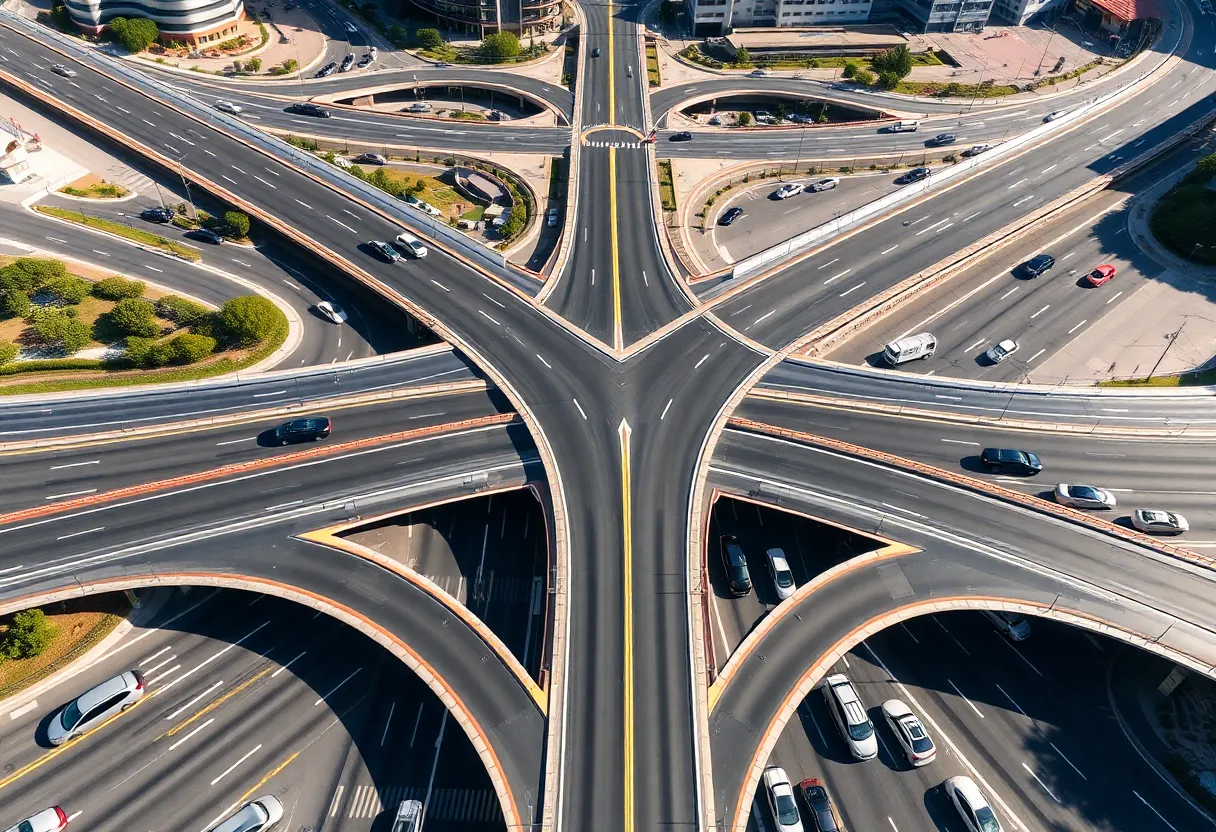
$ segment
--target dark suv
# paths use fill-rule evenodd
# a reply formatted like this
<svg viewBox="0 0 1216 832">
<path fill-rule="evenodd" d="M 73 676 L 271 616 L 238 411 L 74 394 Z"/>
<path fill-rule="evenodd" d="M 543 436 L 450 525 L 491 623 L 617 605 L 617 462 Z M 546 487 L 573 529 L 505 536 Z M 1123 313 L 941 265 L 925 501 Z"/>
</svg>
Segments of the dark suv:
<svg viewBox="0 0 1216 832">
<path fill-rule="evenodd" d="M 292 104 L 287 108 L 288 112 L 322 118 L 331 118 L 331 112 L 316 104 L 308 102 L 297 102 Z"/>
<path fill-rule="evenodd" d="M 278 426 L 274 432 L 276 440 L 282 445 L 299 442 L 316 441 L 327 438 L 331 432 L 332 424 L 330 419 L 326 417 L 308 417 L 289 421 Z"/>
<path fill-rule="evenodd" d="M 170 208 L 161 206 L 155 206 L 144 209 L 139 216 L 145 220 L 153 222 L 162 223 L 171 222 L 175 215 L 174 210 Z"/>
<path fill-rule="evenodd" d="M 981 454 L 981 463 L 988 471 L 1018 475 L 1031 475 L 1038 474 L 1043 467 L 1040 459 L 1034 453 L 1013 449 L 985 448 Z"/>
<path fill-rule="evenodd" d="M 731 535 L 724 535 L 721 539 L 721 555 L 726 576 L 728 590 L 732 597 L 742 597 L 747 595 L 753 590 L 745 555 L 735 536 Z"/>
<path fill-rule="evenodd" d="M 1050 269 L 1055 265 L 1055 258 L 1049 254 L 1044 253 L 1036 256 L 1025 262 L 1022 267 L 1023 275 L 1029 278 L 1036 278 Z"/>
</svg>

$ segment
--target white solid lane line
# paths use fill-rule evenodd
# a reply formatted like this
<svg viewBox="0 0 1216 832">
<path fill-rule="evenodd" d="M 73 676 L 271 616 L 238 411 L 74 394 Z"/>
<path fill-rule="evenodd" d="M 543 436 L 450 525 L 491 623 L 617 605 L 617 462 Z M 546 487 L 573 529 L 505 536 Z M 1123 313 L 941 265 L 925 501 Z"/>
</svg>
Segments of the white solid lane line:
<svg viewBox="0 0 1216 832">
<path fill-rule="evenodd" d="M 96 488 L 53 495 L 48 496 L 44 499 L 48 501 L 68 497 L 90 494 L 96 492 Z"/>
<path fill-rule="evenodd" d="M 90 465 L 100 464 L 100 460 L 92 460 L 94 461 L 81 462 L 59 465 L 55 466 L 51 466 L 49 470 L 60 470 L 68 468 L 78 467 Z"/>
<path fill-rule="evenodd" d="M 1174 832 L 1178 832 L 1178 830 L 1171 824 L 1151 805 L 1137 791 L 1133 790 L 1133 794 L 1147 807 L 1167 826 Z"/>
<path fill-rule="evenodd" d="M 953 681 L 948 678 L 946 679 L 950 685 L 955 691 L 971 708 L 981 719 L 985 718 L 983 713 L 978 709 L 972 701 L 965 696 Z"/>
<path fill-rule="evenodd" d="M 280 667 L 272 673 L 270 678 L 274 678 L 287 669 L 299 659 L 305 655 L 308 651 L 302 651 L 302 652 L 285 664 Z"/>
<path fill-rule="evenodd" d="M 945 443 L 973 446 L 979 447 L 980 443 L 979 442 L 942 438 L 941 441 Z"/>
<path fill-rule="evenodd" d="M 217 446 L 222 446 L 252 441 L 256 440 L 257 436 L 253 437 L 249 437 L 241 439 L 234 440 L 230 440 L 222 442 L 216 443 Z"/>
<path fill-rule="evenodd" d="M 324 702 L 332 695 L 355 676 L 362 671 L 362 667 L 358 668 L 349 675 L 328 692 L 314 702 L 314 707 Z"/>
<path fill-rule="evenodd" d="M 209 783 L 212 787 L 230 773 L 242 763 L 263 747 L 260 743 L 249 751 L 213 780 Z"/>
<path fill-rule="evenodd" d="M 170 746 L 168 750 L 170 751 L 174 750 L 189 740 L 194 736 L 214 722 L 214 718 L 209 718 L 195 729 Z"/>
</svg>

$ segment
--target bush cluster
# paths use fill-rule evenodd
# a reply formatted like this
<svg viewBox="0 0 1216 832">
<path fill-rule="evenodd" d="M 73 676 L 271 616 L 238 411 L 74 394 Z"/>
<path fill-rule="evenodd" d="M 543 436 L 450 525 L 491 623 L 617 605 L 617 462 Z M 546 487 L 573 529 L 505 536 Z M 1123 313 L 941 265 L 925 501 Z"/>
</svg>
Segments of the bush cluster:
<svg viewBox="0 0 1216 832">
<path fill-rule="evenodd" d="M 89 281 L 73 275 L 67 275 L 47 280 L 38 290 L 48 295 L 57 303 L 63 305 L 72 305 L 81 303 L 90 293 L 93 284 Z"/>
<path fill-rule="evenodd" d="M 190 326 L 196 323 L 209 314 L 208 310 L 200 304 L 182 297 L 174 295 L 168 295 L 156 301 L 156 314 L 163 319 L 171 321 L 181 326 Z"/>
<path fill-rule="evenodd" d="M 0 659 L 26 659 L 40 655 L 51 643 L 55 635 L 55 629 L 46 619 L 45 615 L 41 609 L 31 609 L 14 614 L 11 622 L 0 640 Z"/>
<path fill-rule="evenodd" d="M 113 276 L 104 279 L 92 285 L 92 292 L 93 296 L 104 300 L 117 301 L 124 299 L 142 297 L 146 289 L 146 284 L 142 281 L 126 279 L 118 276 Z"/>
<path fill-rule="evenodd" d="M 159 39 L 159 30 L 156 24 L 152 20 L 144 18 L 132 18 L 116 17 L 109 22 L 108 31 L 112 37 L 132 54 L 137 54 L 144 51 Z"/>
<path fill-rule="evenodd" d="M 182 333 L 164 342 L 156 342 L 149 338 L 131 335 L 126 339 L 125 361 L 132 366 L 150 369 L 164 366 L 192 364 L 212 354 L 216 346 L 216 340 L 207 336 L 189 333 Z"/>
</svg>

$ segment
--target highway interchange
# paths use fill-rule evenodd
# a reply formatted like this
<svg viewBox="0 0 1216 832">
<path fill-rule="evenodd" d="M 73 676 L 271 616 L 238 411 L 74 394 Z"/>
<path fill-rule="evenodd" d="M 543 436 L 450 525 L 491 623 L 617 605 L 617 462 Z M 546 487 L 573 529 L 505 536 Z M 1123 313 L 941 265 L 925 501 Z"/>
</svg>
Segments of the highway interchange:
<svg viewBox="0 0 1216 832">
<path fill-rule="evenodd" d="M 489 768 L 508 828 L 627 829 L 740 828 L 747 824 L 754 780 L 770 738 L 791 768 L 810 769 L 812 735 L 790 736 L 785 705 L 822 676 L 835 649 L 867 657 L 862 628 L 918 615 L 945 599 L 984 605 L 1019 604 L 1085 627 L 1103 622 L 1199 669 L 1216 660 L 1209 573 L 1203 563 L 1098 523 L 1053 513 L 1018 496 L 1041 490 L 985 477 L 987 490 L 914 465 L 960 474 L 973 451 L 941 441 L 995 443 L 1014 426 L 1054 471 L 1091 477 L 1108 487 L 1163 494 L 1192 519 L 1197 544 L 1212 540 L 1199 437 L 1167 438 L 1181 424 L 1200 434 L 1211 421 L 1207 389 L 1165 397 L 1007 389 L 943 381 L 912 385 L 896 375 L 780 360 L 785 347 L 872 295 L 1173 135 L 1212 107 L 1211 23 L 1186 11 L 1157 48 L 1181 54 L 1149 87 L 1049 142 L 1058 170 L 1046 181 L 1005 186 L 1007 161 L 789 265 L 742 282 L 705 281 L 687 292 L 670 270 L 652 222 L 649 149 L 581 147 L 579 202 L 569 213 L 571 254 L 538 301 L 501 274 L 435 248 L 424 264 L 386 266 L 361 250 L 366 239 L 390 239 L 402 221 L 250 145 L 233 122 L 155 100 L 166 91 L 117 81 L 101 56 L 51 52 L 9 17 L 0 35 L 0 81 L 126 136 L 135 152 L 161 154 L 218 197 L 235 203 L 350 276 L 349 290 L 409 310 L 459 351 L 432 354 L 400 385 L 425 387 L 437 371 L 496 389 L 426 392 L 332 411 L 340 428 L 326 445 L 273 456 L 257 448 L 256 437 L 283 417 L 240 385 L 219 383 L 207 393 L 172 391 L 21 402 L 4 414 L 38 438 L 78 437 L 63 448 L 15 447 L 13 491 L 6 491 L 0 596 L 17 607 L 40 595 L 148 584 L 230 585 L 301 601 L 373 636 L 454 703 L 451 710 Z M 318 529 L 526 482 L 543 484 L 552 570 L 550 656 L 542 690 L 499 641 L 399 568 L 303 537 Z M 702 560 L 718 548 L 704 523 L 715 487 L 898 541 L 908 549 L 880 565 L 859 564 L 808 587 L 753 632 L 707 690 Z M 645 89 L 621 67 L 639 65 L 638 6 L 587 6 L 575 138 L 631 144 L 648 128 Z M 794 137 L 777 133 L 743 146 L 728 137 L 655 147 L 666 153 L 788 153 Z M 315 127 L 376 142 L 394 129 L 408 145 L 435 147 L 400 119 L 361 117 Z M 1145 802 L 1168 827 L 1187 830 L 1208 822 L 1169 789 L 1153 783 Z M 98 470 L 64 486 L 90 495 L 56 500 L 46 455 L 99 458 Z M 96 438 L 103 428 L 142 419 L 161 397 L 167 436 Z M 1010 822 L 1041 829 L 1062 820 L 1037 797 L 1019 797 Z M 461 149 L 509 142 L 510 128 L 498 126 L 441 141 Z M 238 424 L 183 430 L 195 406 L 227 411 Z M 384 376 L 362 371 L 343 378 L 341 396 L 383 390 Z M 230 175 L 232 167 L 262 169 L 275 178 L 273 193 Z M 80 73 L 69 88 L 38 67 L 70 60 Z M 571 131 L 529 129 L 514 138 L 542 137 L 558 153 Z M 948 219 L 930 236 L 904 226 L 924 214 Z M 192 152 L 165 154 L 165 132 L 191 136 Z M 897 401 L 921 411 L 892 420 L 874 404 Z M 850 443 L 829 448 L 811 436 L 774 436 L 764 425 Z M 1022 119 L 1032 126 L 1059 100 L 1041 102 Z M 1081 441 L 1056 423 L 1106 432 Z M 201 827 L 213 817 L 195 806 L 182 816 Z M 879 654 L 902 629 L 873 640 Z M 868 447 L 907 462 L 866 457 Z M 924 824 L 905 804 L 898 817 Z M 929 780 L 907 793 L 919 803 Z M 904 620 L 913 633 L 932 624 Z"/>
</svg>

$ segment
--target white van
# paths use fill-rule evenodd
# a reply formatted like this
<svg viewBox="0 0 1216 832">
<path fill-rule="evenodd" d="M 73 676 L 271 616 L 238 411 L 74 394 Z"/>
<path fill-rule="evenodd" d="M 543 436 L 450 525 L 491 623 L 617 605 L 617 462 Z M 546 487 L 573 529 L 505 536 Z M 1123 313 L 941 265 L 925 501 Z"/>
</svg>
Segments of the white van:
<svg viewBox="0 0 1216 832">
<path fill-rule="evenodd" d="M 920 333 L 915 335 L 904 337 L 887 344 L 883 351 L 883 359 L 892 367 L 914 359 L 927 359 L 934 354 L 937 344 L 936 337 L 929 333 Z"/>
<path fill-rule="evenodd" d="M 426 256 L 428 252 L 427 247 L 417 238 L 408 232 L 404 232 L 396 236 L 396 241 L 399 247 L 416 258 L 421 258 Z"/>
<path fill-rule="evenodd" d="M 888 131 L 894 133 L 905 132 L 914 132 L 918 131 L 919 125 L 919 121 L 915 120 L 898 120 L 891 124 Z"/>
</svg>

